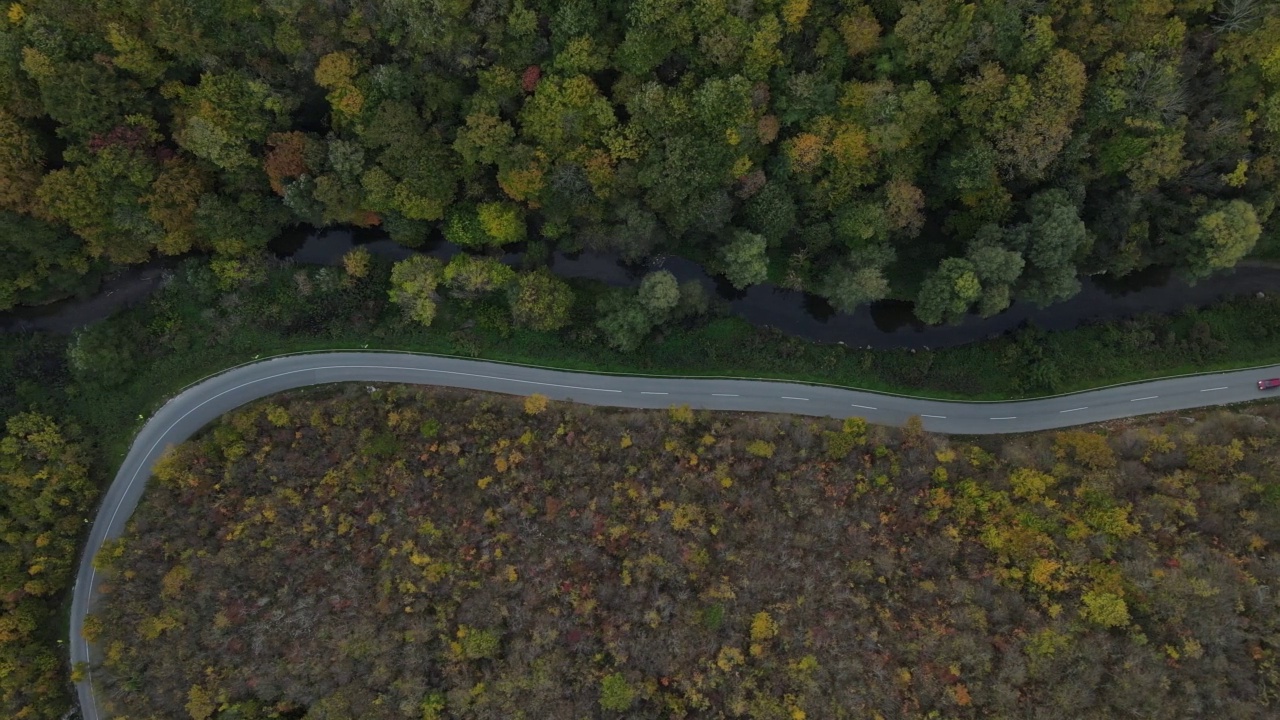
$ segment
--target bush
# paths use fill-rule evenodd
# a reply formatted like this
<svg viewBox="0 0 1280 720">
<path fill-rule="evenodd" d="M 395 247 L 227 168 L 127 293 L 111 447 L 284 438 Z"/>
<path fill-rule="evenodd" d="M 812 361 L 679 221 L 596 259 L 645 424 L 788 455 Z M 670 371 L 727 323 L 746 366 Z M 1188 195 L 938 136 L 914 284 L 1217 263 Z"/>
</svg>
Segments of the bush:
<svg viewBox="0 0 1280 720">
<path fill-rule="evenodd" d="M 621 712 L 629 710 L 634 700 L 634 691 L 621 673 L 614 673 L 605 677 L 601 683 L 601 691 L 600 704 L 603 709 Z"/>
</svg>

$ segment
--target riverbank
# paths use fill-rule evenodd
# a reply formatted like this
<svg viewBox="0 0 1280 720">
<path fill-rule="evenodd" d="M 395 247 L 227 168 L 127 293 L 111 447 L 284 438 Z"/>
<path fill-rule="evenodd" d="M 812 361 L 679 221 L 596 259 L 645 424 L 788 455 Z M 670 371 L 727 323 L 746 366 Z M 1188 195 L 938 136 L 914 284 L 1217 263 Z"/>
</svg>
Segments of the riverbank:
<svg viewBox="0 0 1280 720">
<path fill-rule="evenodd" d="M 590 252 L 570 254 L 555 252 L 547 258 L 549 270 L 563 279 L 587 281 L 610 287 L 636 287 L 645 273 L 655 269 L 669 270 L 679 282 L 694 281 L 723 302 L 727 314 L 758 328 L 767 328 L 807 341 L 882 350 L 948 348 L 996 338 L 1027 324 L 1055 332 L 1108 321 L 1123 321 L 1146 314 L 1171 313 L 1209 306 L 1224 299 L 1262 294 L 1280 294 L 1280 262 L 1244 261 L 1235 269 L 1217 273 L 1192 285 L 1161 268 L 1150 268 L 1120 279 L 1082 277 L 1081 291 L 1071 299 L 1045 307 L 1016 302 L 1001 314 L 986 318 L 971 314 L 955 324 L 928 327 L 914 318 L 911 303 L 891 300 L 876 302 L 849 313 L 836 313 L 821 297 L 764 283 L 739 292 L 691 260 L 666 254 L 641 265 L 625 264 L 615 256 Z M 0 315 L 0 331 L 40 331 L 66 334 L 105 317 L 112 312 L 139 303 L 158 287 L 162 269 L 177 267 L 173 258 L 118 272 L 91 298 Z M 417 250 L 398 245 L 378 231 L 337 229 L 289 234 L 274 248 L 280 258 L 301 265 L 340 265 L 342 256 L 357 245 L 389 263 L 421 252 L 446 262 L 461 249 L 441 241 Z M 527 259 L 524 249 L 502 255 L 503 263 L 521 268 Z"/>
<path fill-rule="evenodd" d="M 0 415 L 34 404 L 70 416 L 101 441 L 107 466 L 118 459 L 137 421 L 188 382 L 258 356 L 297 351 L 354 348 L 421 351 L 590 371 L 779 378 L 938 398 L 994 400 L 1023 398 L 1181 373 L 1229 369 L 1270 363 L 1280 357 L 1280 298 L 1242 298 L 1174 315 L 1153 315 L 1055 333 L 1029 328 L 1002 337 L 952 348 L 882 350 L 815 344 L 725 316 L 662 331 L 629 355 L 605 347 L 593 330 L 593 298 L 603 289 L 596 283 L 579 283 L 574 326 L 561 333 L 544 333 L 511 327 L 501 300 L 443 301 L 432 328 L 409 323 L 386 299 L 387 264 L 380 264 L 366 280 L 347 284 L 334 269 L 279 264 L 260 286 L 218 293 L 203 260 L 184 264 L 150 301 L 111 317 L 87 331 L 78 352 L 82 370 L 68 364 L 66 340 L 45 334 L 15 334 L 0 355 Z"/>
</svg>

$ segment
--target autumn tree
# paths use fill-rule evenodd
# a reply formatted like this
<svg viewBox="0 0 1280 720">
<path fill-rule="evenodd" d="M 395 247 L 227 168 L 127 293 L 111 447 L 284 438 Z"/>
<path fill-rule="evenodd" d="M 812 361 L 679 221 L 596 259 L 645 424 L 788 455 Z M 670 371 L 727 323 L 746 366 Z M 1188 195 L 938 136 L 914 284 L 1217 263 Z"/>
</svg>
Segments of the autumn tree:
<svg viewBox="0 0 1280 720">
<path fill-rule="evenodd" d="M 141 199 L 147 207 L 148 217 L 162 229 L 164 235 L 157 240 L 157 250 L 167 255 L 179 255 L 206 244 L 196 220 L 196 214 L 201 196 L 209 192 L 212 183 L 207 174 L 187 156 L 177 156 L 164 160 L 152 184 L 150 193 Z"/>
<path fill-rule="evenodd" d="M 43 635 L 57 633 L 60 599 L 71 581 L 84 519 L 96 498 L 96 486 L 89 478 L 90 458 L 68 430 L 47 415 L 24 412 L 8 417 L 0 444 L 0 585 L 0 661 L 7 670 L 0 675 L 0 707 L 9 717 L 58 718 L 60 705 L 65 704 L 66 664 Z"/>
<path fill-rule="evenodd" d="M 342 265 L 348 277 L 358 280 L 366 278 L 371 268 L 372 256 L 368 249 L 362 246 L 357 246 L 342 256 Z"/>
</svg>

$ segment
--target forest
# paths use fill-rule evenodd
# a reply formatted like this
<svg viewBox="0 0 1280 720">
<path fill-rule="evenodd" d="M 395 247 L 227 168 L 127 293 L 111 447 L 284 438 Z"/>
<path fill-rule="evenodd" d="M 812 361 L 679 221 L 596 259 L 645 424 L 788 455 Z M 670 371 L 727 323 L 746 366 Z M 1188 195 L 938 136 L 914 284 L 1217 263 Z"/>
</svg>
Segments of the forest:
<svg viewBox="0 0 1280 720">
<path fill-rule="evenodd" d="M 1280 541 L 1280 408 L 1266 405 L 1118 422 L 1084 429 L 976 440 L 929 435 L 915 421 L 900 429 L 867 426 L 863 421 L 690 411 L 624 411 L 451 390 L 361 385 L 315 389 L 272 398 L 236 411 L 163 457 L 126 535 L 97 556 L 107 595 L 84 631 L 106 651 L 94 678 L 113 718 L 769 718 L 1266 718 L 1275 716 L 1280 685 L 1276 542 Z"/>
<path fill-rule="evenodd" d="M 51 417 L 32 411 L 9 416 L 0 439 L 0 714 L 17 719 L 57 718 L 66 711 L 66 669 L 60 602 L 74 577 L 84 520 L 95 505 L 99 488 L 90 478 L 91 456 L 75 427 L 63 427 Z"/>
<path fill-rule="evenodd" d="M 633 261 L 676 252 L 703 263 L 740 287 L 768 280 L 823 295 L 840 311 L 886 296 L 914 300 L 919 319 L 938 324 L 971 312 L 996 313 L 1017 299 L 1044 304 L 1073 295 L 1085 273 L 1119 276 L 1155 264 L 1195 277 L 1232 266 L 1252 251 L 1280 248 L 1275 212 L 1280 154 L 1280 10 L 1271 0 L 763 0 L 759 2 L 540 0 L 14 0 L 0 20 L 0 309 L 65 295 L 100 268 L 199 251 L 229 284 L 251 275 L 274 237 L 292 225 L 379 227 L 408 247 L 444 238 L 480 255 L 525 242 L 532 248 L 604 250 Z"/>
</svg>

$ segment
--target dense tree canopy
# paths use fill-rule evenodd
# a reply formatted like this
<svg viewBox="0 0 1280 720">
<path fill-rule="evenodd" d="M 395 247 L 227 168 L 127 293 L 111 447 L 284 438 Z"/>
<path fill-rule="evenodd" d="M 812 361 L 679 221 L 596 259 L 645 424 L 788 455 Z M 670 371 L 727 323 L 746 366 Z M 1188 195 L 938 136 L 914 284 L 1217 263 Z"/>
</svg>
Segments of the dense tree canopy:
<svg viewBox="0 0 1280 720">
<path fill-rule="evenodd" d="M 743 256 L 742 232 L 762 236 L 788 285 L 828 295 L 842 311 L 881 296 L 909 297 L 962 260 L 975 263 L 980 310 L 995 313 L 1015 299 L 1048 303 L 1075 293 L 1080 275 L 1168 264 L 1194 277 L 1235 264 L 1262 238 L 1275 237 L 1280 186 L 1280 10 L 1263 0 L 1094 3 L 1079 2 L 790 0 L 765 4 L 630 2 L 375 3 L 101 2 L 29 0 L 12 3 L 0 28 L 0 210 L 34 218 L 80 238 L 32 252 L 8 222 L 0 251 L 21 263 L 0 289 L 0 304 L 38 298 L 99 257 L 123 264 L 197 248 L 233 258 L 264 251 L 261 237 L 228 236 L 228 227 L 271 235 L 286 223 L 382 225 L 399 241 L 415 245 L 437 233 L 475 251 L 522 241 L 531 230 L 568 250 L 593 246 L 635 260 L 663 250 L 687 251 L 714 264 L 729 252 L 735 285 L 760 282 L 759 255 Z M 997 250 L 1022 256 L 1022 273 L 983 276 Z M 239 212 L 241 223 L 195 221 L 205 206 Z"/>
<path fill-rule="evenodd" d="M 237 412 L 162 459 L 126 539 L 99 559 L 107 589 L 101 614 L 87 624 L 104 648 L 104 665 L 93 673 L 112 716 L 183 718 L 752 718 L 928 717 L 1053 719 L 1275 717 L 1279 617 L 1270 588 L 1280 581 L 1272 551 L 1280 536 L 1276 408 L 1115 424 L 1101 431 L 1071 430 L 969 442 L 923 434 L 917 421 L 900 430 L 870 427 L 863 421 L 699 412 L 594 410 L 573 404 L 388 386 L 371 392 L 363 386 L 269 399 Z M 653 280 L 646 297 L 668 297 L 666 280 Z"/>
<path fill-rule="evenodd" d="M 89 481 L 89 457 L 84 448 L 50 417 L 35 413 L 21 413 L 8 418 L 0 447 L 0 576 L 0 712 L 11 718 L 58 718 L 63 712 L 66 657 L 61 657 L 44 631 L 55 624 L 62 597 L 73 575 L 84 515 L 91 509 L 98 489 Z"/>
</svg>

